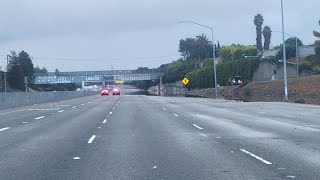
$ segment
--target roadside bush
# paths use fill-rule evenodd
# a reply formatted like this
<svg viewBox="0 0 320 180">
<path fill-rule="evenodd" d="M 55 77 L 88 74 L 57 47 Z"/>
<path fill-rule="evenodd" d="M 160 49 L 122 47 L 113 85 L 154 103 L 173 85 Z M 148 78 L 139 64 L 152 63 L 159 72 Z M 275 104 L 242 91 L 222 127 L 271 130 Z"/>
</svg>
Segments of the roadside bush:
<svg viewBox="0 0 320 180">
<path fill-rule="evenodd" d="M 308 71 L 312 71 L 313 70 L 312 67 L 312 63 L 309 61 L 306 61 L 302 62 L 299 66 L 299 71 L 300 73 L 306 70 Z"/>
<path fill-rule="evenodd" d="M 320 66 L 317 66 L 313 68 L 316 74 L 320 74 Z"/>
</svg>

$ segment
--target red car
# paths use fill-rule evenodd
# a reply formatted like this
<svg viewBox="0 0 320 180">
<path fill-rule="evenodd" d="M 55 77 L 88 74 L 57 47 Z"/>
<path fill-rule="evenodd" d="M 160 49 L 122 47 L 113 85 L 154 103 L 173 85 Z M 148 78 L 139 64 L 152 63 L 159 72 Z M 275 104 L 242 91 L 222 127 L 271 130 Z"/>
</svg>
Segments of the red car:
<svg viewBox="0 0 320 180">
<path fill-rule="evenodd" d="M 120 95 L 120 90 L 118 88 L 114 88 L 113 91 L 113 95 Z"/>
<path fill-rule="evenodd" d="M 101 92 L 101 96 L 108 95 L 109 95 L 109 91 L 108 90 L 104 90 Z"/>
</svg>

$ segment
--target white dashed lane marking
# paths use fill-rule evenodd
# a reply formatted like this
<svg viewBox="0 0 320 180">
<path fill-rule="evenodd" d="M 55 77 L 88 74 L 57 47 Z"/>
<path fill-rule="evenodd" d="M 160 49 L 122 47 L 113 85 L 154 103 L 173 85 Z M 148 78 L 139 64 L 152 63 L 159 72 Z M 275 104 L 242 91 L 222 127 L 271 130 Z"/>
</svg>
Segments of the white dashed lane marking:
<svg viewBox="0 0 320 180">
<path fill-rule="evenodd" d="M 166 108 L 162 108 L 162 109 L 166 111 Z"/>
<path fill-rule="evenodd" d="M 244 149 L 240 149 L 241 151 L 251 156 L 264 163 L 268 165 L 271 165 L 272 163 L 254 154 Z"/>
<path fill-rule="evenodd" d="M 59 110 L 61 111 L 57 111 L 60 113 L 64 112 L 64 110 Z"/>
<path fill-rule="evenodd" d="M 78 157 L 75 157 L 72 159 L 76 160 L 80 160 L 82 158 Z"/>
<path fill-rule="evenodd" d="M 102 124 L 103 123 L 104 125 L 107 121 L 107 120 L 108 119 L 103 120 Z"/>
<path fill-rule="evenodd" d="M 203 128 L 195 124 L 192 124 L 193 126 L 201 130 L 203 129 Z"/>
<path fill-rule="evenodd" d="M 172 114 L 177 117 L 180 116 L 176 114 Z"/>
<path fill-rule="evenodd" d="M 88 144 L 91 144 L 93 142 L 96 137 L 96 135 L 91 135 L 93 136 L 89 139 Z"/>
<path fill-rule="evenodd" d="M 41 116 L 36 118 L 34 119 L 37 120 L 45 118 L 45 116 Z"/>
<path fill-rule="evenodd" d="M 296 176 L 289 175 L 285 177 L 289 178 L 293 179 L 297 177 Z"/>
<path fill-rule="evenodd" d="M 12 127 L 4 127 L 6 128 L 2 128 L 1 127 L 0 132 L 10 129 Z"/>
<path fill-rule="evenodd" d="M 111 115 L 112 113 L 113 112 L 108 113 Z"/>
<path fill-rule="evenodd" d="M 76 108 L 78 106 L 73 106 L 72 109 Z"/>
</svg>

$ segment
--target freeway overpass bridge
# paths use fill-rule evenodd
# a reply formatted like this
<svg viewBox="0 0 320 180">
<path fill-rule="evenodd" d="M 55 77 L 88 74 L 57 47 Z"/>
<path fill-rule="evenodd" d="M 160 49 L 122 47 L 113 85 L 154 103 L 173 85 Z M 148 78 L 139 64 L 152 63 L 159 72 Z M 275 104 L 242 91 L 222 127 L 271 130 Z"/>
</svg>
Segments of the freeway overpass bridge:
<svg viewBox="0 0 320 180">
<path fill-rule="evenodd" d="M 80 83 L 84 82 L 101 83 L 105 82 L 124 81 L 130 81 L 153 80 L 159 80 L 162 74 L 160 71 L 156 70 L 109 70 L 105 71 L 88 71 L 66 72 L 58 72 L 60 73 L 51 72 L 43 74 L 39 73 L 35 74 L 33 82 L 36 84 L 53 84 L 74 83 Z"/>
</svg>

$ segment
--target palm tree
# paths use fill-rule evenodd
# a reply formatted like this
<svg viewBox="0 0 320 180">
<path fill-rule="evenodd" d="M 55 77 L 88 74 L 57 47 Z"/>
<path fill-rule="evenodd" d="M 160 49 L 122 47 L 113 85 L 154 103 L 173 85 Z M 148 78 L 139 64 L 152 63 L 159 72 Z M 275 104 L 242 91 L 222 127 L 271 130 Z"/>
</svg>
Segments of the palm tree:
<svg viewBox="0 0 320 180">
<path fill-rule="evenodd" d="M 196 41 L 197 53 L 199 60 L 202 60 L 210 56 L 210 53 L 211 43 L 208 38 L 205 34 L 201 34 L 201 35 L 196 36 Z"/>
<path fill-rule="evenodd" d="M 262 33 L 264 37 L 265 41 L 264 39 L 264 50 L 266 50 L 270 49 L 270 45 L 271 41 L 272 31 L 270 26 L 265 26 L 263 29 Z"/>
<path fill-rule="evenodd" d="M 256 45 L 258 50 L 261 51 L 263 49 L 262 44 L 262 27 L 264 20 L 263 16 L 261 14 L 257 14 L 254 18 L 254 23 L 256 27 L 256 35 L 257 33 L 256 41 Z"/>
</svg>

